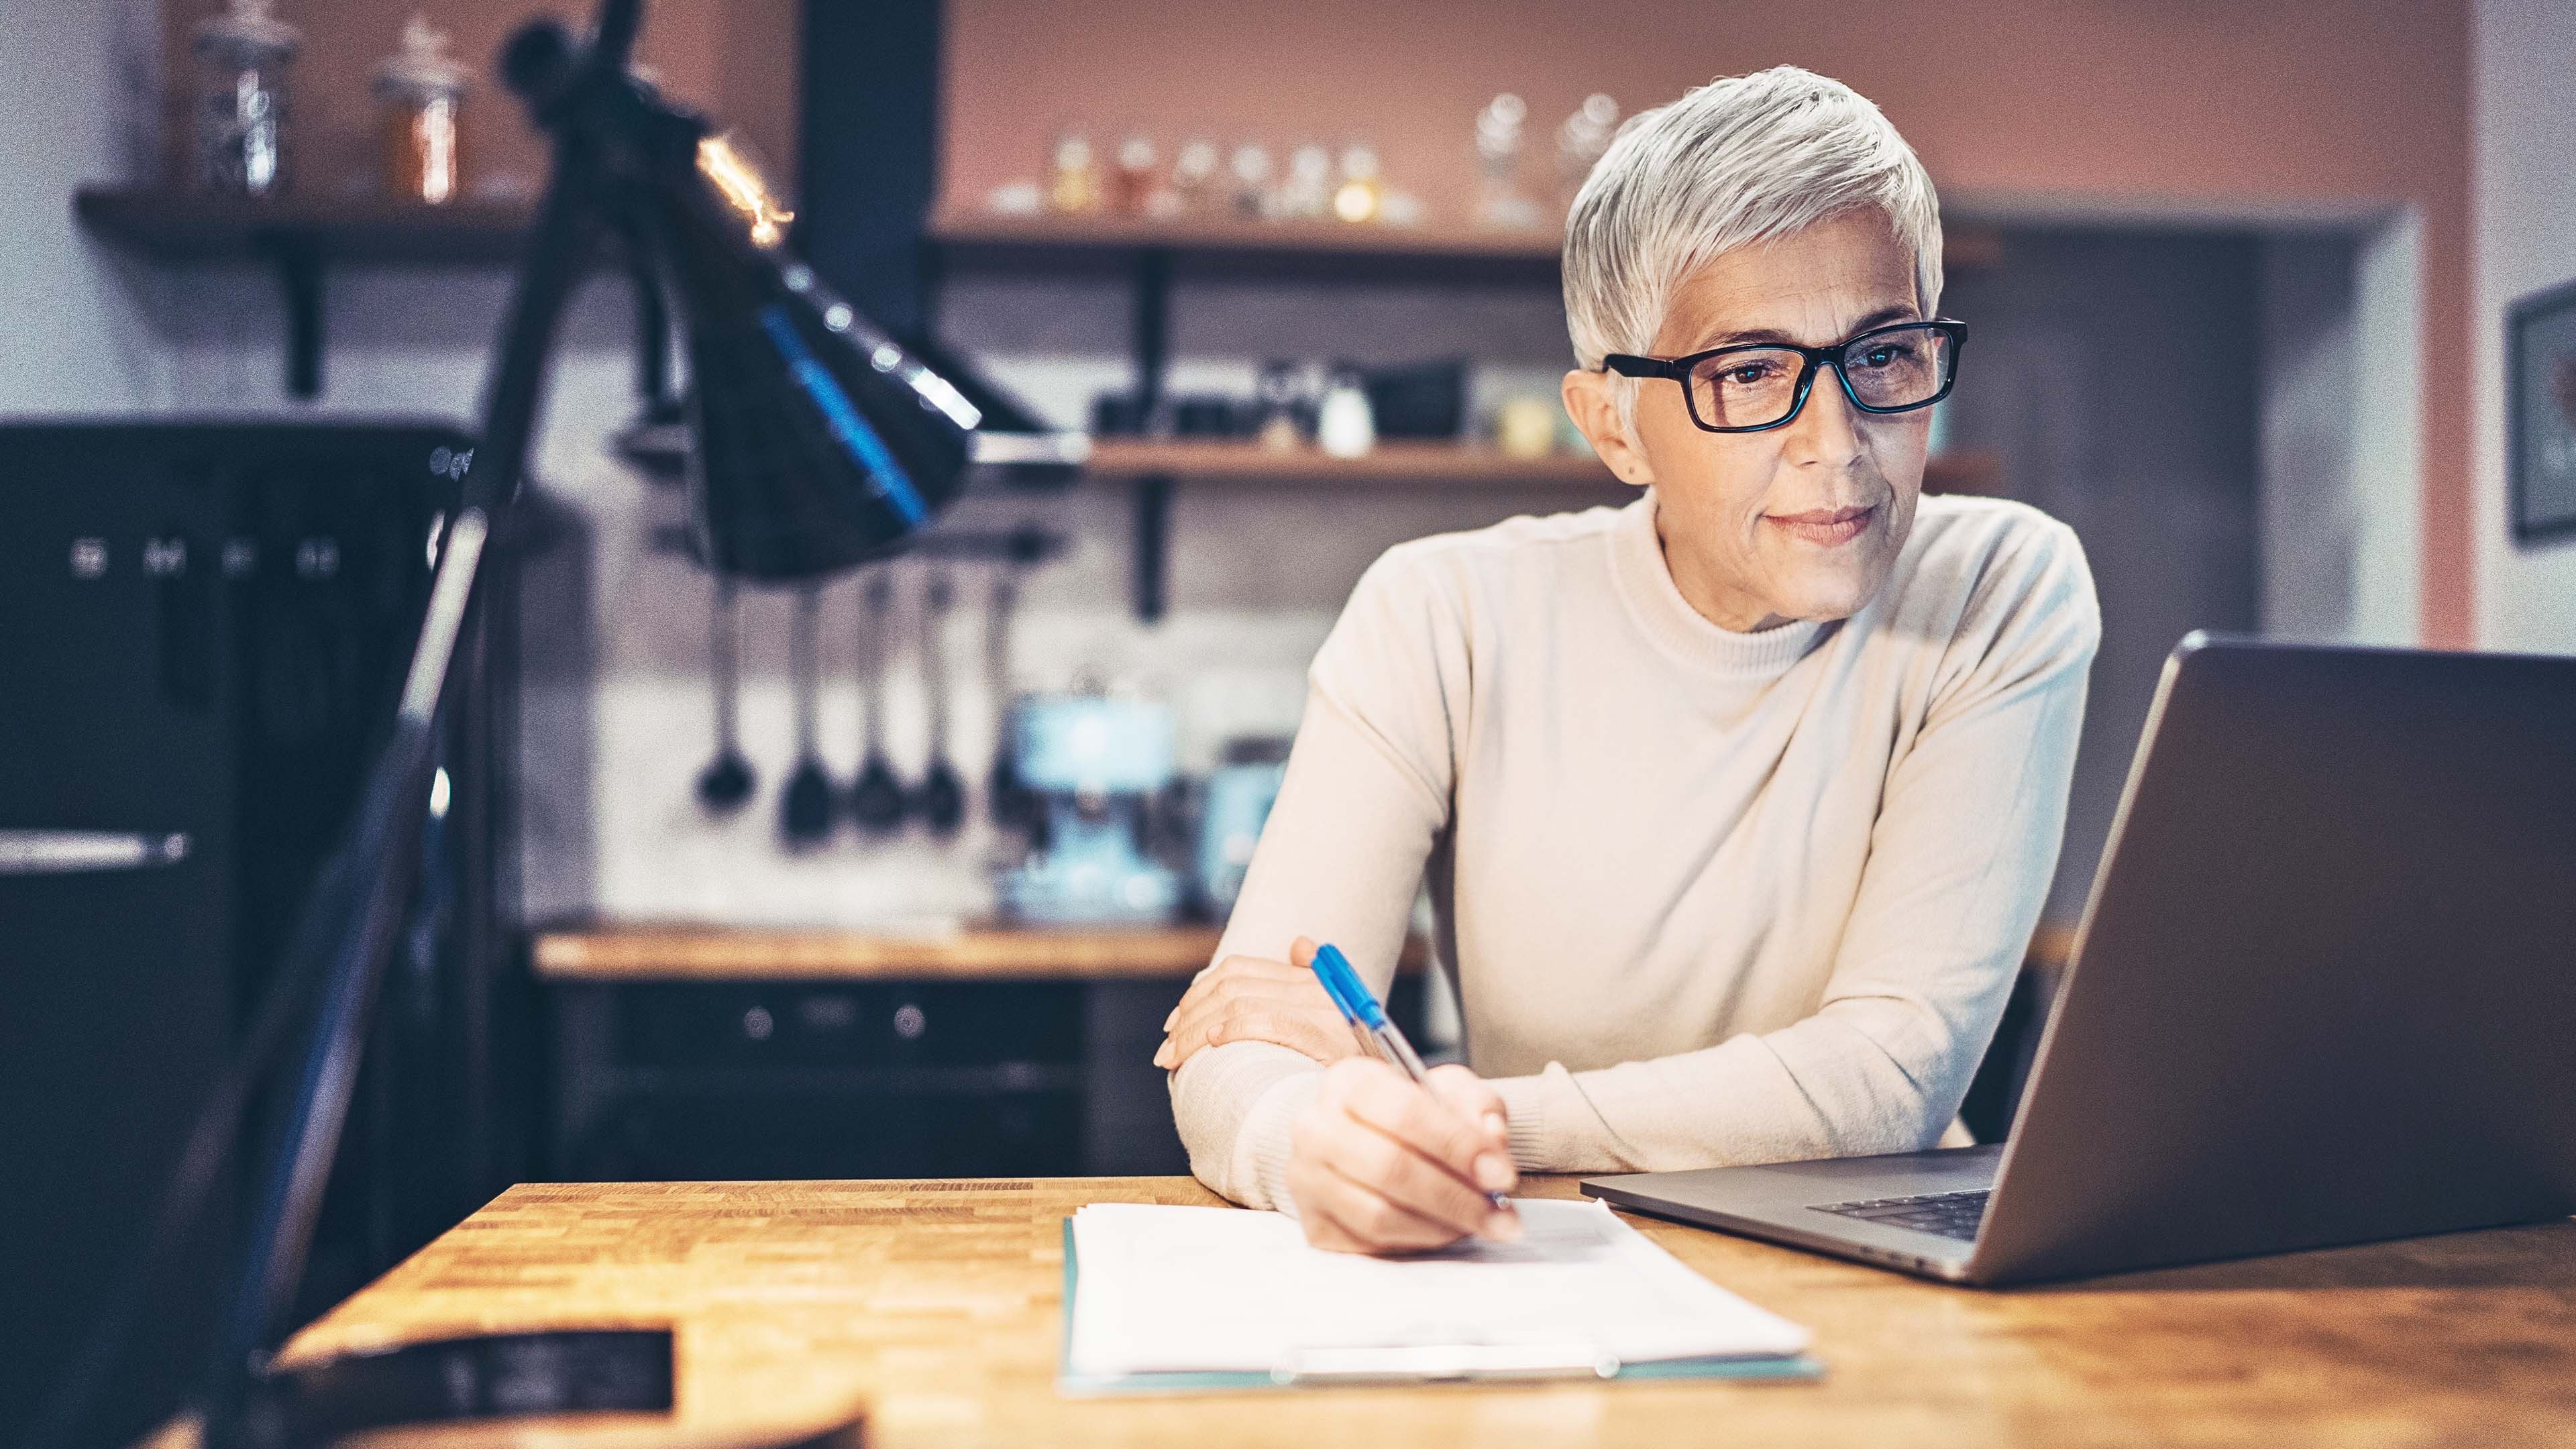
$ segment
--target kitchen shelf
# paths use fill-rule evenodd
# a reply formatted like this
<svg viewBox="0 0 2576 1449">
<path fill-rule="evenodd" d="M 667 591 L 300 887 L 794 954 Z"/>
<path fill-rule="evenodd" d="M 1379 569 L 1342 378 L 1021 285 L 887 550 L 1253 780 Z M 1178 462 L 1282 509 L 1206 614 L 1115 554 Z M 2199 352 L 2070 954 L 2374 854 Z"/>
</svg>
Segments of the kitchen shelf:
<svg viewBox="0 0 2576 1449">
<path fill-rule="evenodd" d="M 415 266 L 476 266 L 508 263 L 518 257 L 530 227 L 533 210 L 529 203 L 469 200 L 434 206 L 378 196 L 254 199 L 145 188 L 82 188 L 72 197 L 75 216 L 95 235 L 162 265 L 237 261 L 263 264 L 276 269 L 288 314 L 287 393 L 302 400 L 318 396 L 321 387 L 323 274 L 329 264 L 361 263 Z"/>
<path fill-rule="evenodd" d="M 83 188 L 74 194 L 74 210 L 83 224 L 102 237 L 162 263 L 268 259 L 280 245 L 309 249 L 315 260 L 423 265 L 482 265 L 515 260 L 532 220 L 532 206 L 523 202 L 464 200 L 435 206 L 376 196 L 329 198 L 292 196 L 263 200 L 130 188 Z"/>
<path fill-rule="evenodd" d="M 1221 935 L 1215 926 L 1103 928 L 975 926 L 937 934 L 633 924 L 538 933 L 531 954 L 535 977 L 554 984 L 633 982 L 943 980 L 1102 981 L 1188 977 L 1209 964 Z M 1409 941 L 1400 967 L 1416 970 L 1428 954 L 1421 940 Z"/>
</svg>

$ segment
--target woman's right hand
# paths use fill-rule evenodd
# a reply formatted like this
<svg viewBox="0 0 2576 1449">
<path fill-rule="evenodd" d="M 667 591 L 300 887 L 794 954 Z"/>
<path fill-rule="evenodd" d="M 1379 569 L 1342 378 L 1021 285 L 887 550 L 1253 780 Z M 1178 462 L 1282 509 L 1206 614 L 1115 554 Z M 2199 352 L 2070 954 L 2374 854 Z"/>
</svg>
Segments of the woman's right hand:
<svg viewBox="0 0 2576 1449">
<path fill-rule="evenodd" d="M 1486 1192 L 1508 1192 L 1518 1181 L 1508 1146 L 1506 1108 L 1492 1088 L 1463 1066 L 1438 1066 L 1418 1085 L 1389 1064 L 1372 1057 L 1349 1057 L 1327 1065 L 1318 1092 L 1293 1123 L 1286 1182 L 1310 1244 L 1337 1251 L 1384 1253 L 1436 1249 L 1473 1234 L 1506 1241 L 1522 1235 L 1518 1215 L 1491 1205 Z"/>
</svg>

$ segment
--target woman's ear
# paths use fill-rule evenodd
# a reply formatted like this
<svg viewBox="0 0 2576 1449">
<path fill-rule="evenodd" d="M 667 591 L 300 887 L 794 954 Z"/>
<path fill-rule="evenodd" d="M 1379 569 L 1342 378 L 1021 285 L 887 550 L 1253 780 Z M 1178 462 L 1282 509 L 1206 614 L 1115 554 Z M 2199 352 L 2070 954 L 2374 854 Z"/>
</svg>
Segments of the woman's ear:
<svg viewBox="0 0 2576 1449">
<path fill-rule="evenodd" d="M 1565 373 L 1561 394 L 1570 417 L 1592 446 L 1595 452 L 1621 481 L 1642 489 L 1655 483 L 1651 466 L 1620 423 L 1612 378 L 1608 373 L 1577 369 Z"/>
</svg>

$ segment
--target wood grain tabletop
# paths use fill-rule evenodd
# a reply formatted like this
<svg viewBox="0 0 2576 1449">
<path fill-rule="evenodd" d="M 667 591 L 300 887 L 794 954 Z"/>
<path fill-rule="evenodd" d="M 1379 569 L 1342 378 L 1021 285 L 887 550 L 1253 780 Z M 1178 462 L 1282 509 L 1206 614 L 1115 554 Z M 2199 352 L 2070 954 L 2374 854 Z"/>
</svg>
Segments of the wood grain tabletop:
<svg viewBox="0 0 2576 1449">
<path fill-rule="evenodd" d="M 678 1373 L 676 1419 L 528 1420 L 470 1440 L 411 1431 L 385 1443 L 712 1444 L 833 1423 L 864 1410 L 870 1445 L 1057 1445 L 1640 1444 L 1992 1446 L 2190 1445 L 2576 1445 L 2576 1221 L 1994 1292 L 1934 1285 L 1788 1250 L 1635 1217 L 1643 1231 L 1714 1280 L 1813 1329 L 1826 1376 L 1816 1383 L 1649 1382 L 1281 1391 L 1156 1398 L 1063 1399 L 1053 1385 L 1060 1330 L 1061 1218 L 1089 1201 L 1218 1203 L 1190 1178 L 525 1185 L 512 1189 L 298 1336 L 288 1360 L 463 1332 L 543 1327 L 674 1326 Z M 1574 1196 L 1570 1177 L 1530 1181 L 1531 1195 Z"/>
</svg>

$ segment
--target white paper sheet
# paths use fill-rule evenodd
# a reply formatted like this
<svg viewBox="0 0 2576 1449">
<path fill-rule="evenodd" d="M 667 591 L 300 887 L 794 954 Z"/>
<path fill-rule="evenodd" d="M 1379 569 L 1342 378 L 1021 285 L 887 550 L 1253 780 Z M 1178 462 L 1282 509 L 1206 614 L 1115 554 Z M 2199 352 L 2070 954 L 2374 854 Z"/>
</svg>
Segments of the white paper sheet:
<svg viewBox="0 0 2576 1449">
<path fill-rule="evenodd" d="M 1391 1367 L 1422 1346 L 1468 1345 L 1572 1352 L 1629 1364 L 1676 1358 L 1785 1356 L 1805 1349 L 1808 1332 L 1717 1287 L 1647 1240 L 1596 1202 L 1518 1199 L 1526 1237 L 1510 1244 L 1470 1240 L 1437 1254 L 1389 1260 L 1322 1251 L 1306 1245 L 1300 1225 L 1280 1214 L 1216 1208 L 1097 1203 L 1072 1219 L 1078 1278 L 1071 1329 L 1070 1367 L 1076 1375 L 1108 1377 L 1149 1372 L 1269 1372 L 1327 1358 L 1345 1372 L 1382 1349 Z"/>
</svg>

